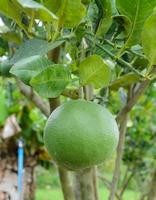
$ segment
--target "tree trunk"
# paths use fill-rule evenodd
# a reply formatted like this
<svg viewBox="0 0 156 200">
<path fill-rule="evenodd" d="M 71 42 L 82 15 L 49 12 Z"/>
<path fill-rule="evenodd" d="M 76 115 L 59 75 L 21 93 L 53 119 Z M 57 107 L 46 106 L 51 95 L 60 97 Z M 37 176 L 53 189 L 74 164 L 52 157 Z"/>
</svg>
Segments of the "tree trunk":
<svg viewBox="0 0 156 200">
<path fill-rule="evenodd" d="M 81 177 L 80 181 L 81 193 L 82 200 L 95 200 L 94 190 L 93 179 L 93 168 L 89 168 L 82 170 L 80 173 L 80 177 Z"/>
<path fill-rule="evenodd" d="M 0 200 L 9 200 L 7 199 L 14 200 L 18 200 L 18 194 L 17 189 L 18 184 L 17 167 L 17 157 L 8 157 L 10 156 L 2 158 L 1 156 L 0 173 Z M 35 183 L 34 170 L 34 166 L 29 166 L 27 165 L 24 170 L 24 174 L 23 189 L 23 199 L 21 200 L 34 200 L 35 198 Z"/>
<path fill-rule="evenodd" d="M 67 170 L 62 167 L 58 166 L 58 169 L 60 181 L 63 193 L 64 199 L 65 200 L 73 200 L 75 199 L 74 194 L 73 188 L 72 187 L 72 183 L 70 179 L 70 175 Z"/>
</svg>

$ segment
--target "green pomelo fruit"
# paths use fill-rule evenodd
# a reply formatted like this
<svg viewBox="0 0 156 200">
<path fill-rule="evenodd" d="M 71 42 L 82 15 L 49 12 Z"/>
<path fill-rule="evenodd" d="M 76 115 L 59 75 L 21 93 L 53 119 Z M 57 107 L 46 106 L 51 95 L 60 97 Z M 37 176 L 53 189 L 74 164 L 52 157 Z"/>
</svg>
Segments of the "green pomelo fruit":
<svg viewBox="0 0 156 200">
<path fill-rule="evenodd" d="M 45 145 L 49 153 L 58 164 L 63 166 L 69 169 L 74 170 L 86 168 L 95 165 L 102 163 L 105 159 L 109 158 L 117 146 L 119 134 L 118 128 L 115 120 L 111 113 L 108 110 L 101 106 L 92 102 L 88 102 L 83 100 L 72 100 L 63 104 L 53 111 L 48 120 L 45 129 L 44 133 L 44 137 Z"/>
</svg>

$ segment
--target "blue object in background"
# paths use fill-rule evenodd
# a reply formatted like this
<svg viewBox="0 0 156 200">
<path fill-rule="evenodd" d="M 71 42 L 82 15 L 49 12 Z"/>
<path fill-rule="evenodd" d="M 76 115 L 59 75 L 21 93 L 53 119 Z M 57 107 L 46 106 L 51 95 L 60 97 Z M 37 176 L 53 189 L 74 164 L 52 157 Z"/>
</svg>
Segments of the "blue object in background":
<svg viewBox="0 0 156 200">
<path fill-rule="evenodd" d="M 23 171 L 24 165 L 24 143 L 22 139 L 21 138 L 18 142 L 18 187 L 19 199 L 21 199 L 20 197 L 22 196 L 23 190 L 23 175 L 24 169 Z"/>
</svg>

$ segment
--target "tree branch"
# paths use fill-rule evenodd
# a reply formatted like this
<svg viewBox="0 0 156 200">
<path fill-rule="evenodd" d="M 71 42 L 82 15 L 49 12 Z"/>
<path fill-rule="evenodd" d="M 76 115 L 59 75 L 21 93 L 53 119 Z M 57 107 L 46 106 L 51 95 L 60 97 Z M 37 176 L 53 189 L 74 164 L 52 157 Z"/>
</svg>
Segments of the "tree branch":
<svg viewBox="0 0 156 200">
<path fill-rule="evenodd" d="M 128 100 L 126 104 L 121 110 L 118 114 L 116 118 L 118 125 L 120 125 L 120 132 L 119 141 L 117 149 L 117 155 L 115 163 L 115 168 L 112 181 L 112 185 L 110 193 L 109 200 L 114 200 L 116 189 L 117 191 L 117 187 L 119 179 L 120 171 L 120 167 L 122 159 L 124 146 L 126 130 L 127 128 L 127 122 L 128 114 L 139 99 L 145 91 L 149 84 L 150 84 L 150 80 L 144 80 L 146 81 L 142 81 L 136 90 L 133 94 Z"/>
<path fill-rule="evenodd" d="M 142 81 L 139 86 L 138 88 L 133 95 L 133 97 L 129 99 L 125 106 L 124 106 L 118 114 L 116 118 L 117 123 L 120 124 L 121 124 L 125 116 L 123 115 L 126 113 L 130 112 L 133 107 L 137 102 L 144 92 L 150 83 L 150 80 L 144 80 L 146 81 Z"/>
<path fill-rule="evenodd" d="M 43 114 L 47 117 L 50 115 L 50 109 L 49 104 L 45 101 L 43 101 L 41 97 L 35 92 L 34 91 L 32 88 L 24 84 L 21 80 L 17 79 L 16 80 L 16 81 L 21 93 L 26 97 L 32 101 L 36 106 L 37 107 L 40 109 Z"/>
<path fill-rule="evenodd" d="M 120 167 L 123 154 L 123 151 L 125 139 L 125 135 L 127 127 L 127 125 L 128 113 L 124 113 L 124 117 L 121 125 L 120 126 L 120 132 L 119 141 L 117 149 L 117 156 L 115 162 L 115 168 L 112 181 L 111 185 L 111 189 L 110 193 L 109 200 L 114 200 L 115 195 L 117 188 L 118 183 L 120 174 Z"/>
<path fill-rule="evenodd" d="M 98 174 L 98 178 L 101 179 L 108 190 L 111 190 L 111 182 L 104 177 L 102 175 Z M 117 190 L 115 194 L 115 195 L 117 199 L 121 200 L 120 199 L 119 194 L 118 195 Z"/>
<path fill-rule="evenodd" d="M 134 175 L 134 169 L 125 181 L 122 188 L 120 194 L 121 199 L 125 191 L 128 186 L 130 181 Z"/>
</svg>

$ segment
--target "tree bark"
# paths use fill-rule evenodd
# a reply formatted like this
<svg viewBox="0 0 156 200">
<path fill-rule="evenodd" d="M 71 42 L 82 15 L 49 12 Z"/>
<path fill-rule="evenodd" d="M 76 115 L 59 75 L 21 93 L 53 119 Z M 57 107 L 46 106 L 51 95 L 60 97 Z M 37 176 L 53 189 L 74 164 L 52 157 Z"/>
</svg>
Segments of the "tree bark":
<svg viewBox="0 0 156 200">
<path fill-rule="evenodd" d="M 5 200 L 9 199 L 14 200 L 18 200 L 17 184 L 18 180 L 17 169 L 17 158 L 16 156 L 12 157 L 6 156 L 8 157 L 2 158 L 1 157 L 0 174 L 0 200 Z M 26 200 L 34 200 L 35 198 L 35 179 L 34 172 L 35 166 L 27 165 L 24 169 L 23 191 L 23 199 Z"/>
<path fill-rule="evenodd" d="M 73 200 L 75 199 L 74 192 L 72 187 L 72 183 L 70 179 L 69 172 L 68 174 L 67 170 L 62 167 L 58 166 L 59 177 L 60 179 L 61 187 L 63 192 L 64 200 Z"/>
<path fill-rule="evenodd" d="M 89 168 L 82 170 L 80 173 L 81 178 L 80 181 L 81 191 L 81 195 L 82 199 L 80 200 L 95 200 L 94 190 L 93 179 L 93 168 Z"/>
</svg>

